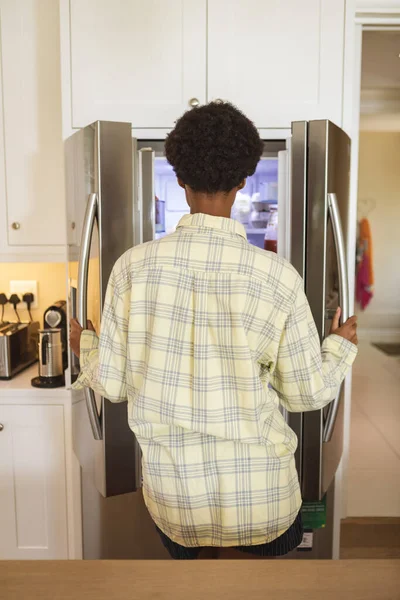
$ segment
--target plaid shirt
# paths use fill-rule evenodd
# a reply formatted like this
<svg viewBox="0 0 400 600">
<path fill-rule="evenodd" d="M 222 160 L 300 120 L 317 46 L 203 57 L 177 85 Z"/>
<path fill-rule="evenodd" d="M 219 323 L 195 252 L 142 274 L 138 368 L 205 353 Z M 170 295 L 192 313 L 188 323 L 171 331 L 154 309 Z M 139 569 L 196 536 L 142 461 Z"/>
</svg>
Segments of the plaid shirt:
<svg viewBox="0 0 400 600">
<path fill-rule="evenodd" d="M 248 244 L 243 226 L 233 220 L 198 214 L 184 216 L 174 234 L 131 249 L 118 260 L 111 275 L 102 317 L 100 339 L 92 332 L 84 331 L 81 338 L 81 374 L 74 387 L 88 386 L 114 402 L 128 400 L 129 423 L 139 442 L 143 453 L 143 489 L 145 501 L 152 518 L 164 533 L 183 546 L 228 546 L 261 544 L 275 539 L 288 529 L 299 511 L 301 499 L 294 459 L 297 439 L 280 412 L 279 403 L 291 412 L 321 409 L 334 398 L 356 355 L 356 347 L 341 337 L 330 335 L 321 347 L 300 277 L 287 261 Z"/>
</svg>

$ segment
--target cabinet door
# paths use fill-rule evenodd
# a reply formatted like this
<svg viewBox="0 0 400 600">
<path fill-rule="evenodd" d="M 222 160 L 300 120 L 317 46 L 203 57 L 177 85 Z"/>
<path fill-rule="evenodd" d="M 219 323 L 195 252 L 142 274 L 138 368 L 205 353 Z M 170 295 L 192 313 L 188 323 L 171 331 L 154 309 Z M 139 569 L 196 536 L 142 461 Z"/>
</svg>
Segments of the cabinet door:
<svg viewBox="0 0 400 600">
<path fill-rule="evenodd" d="M 229 100 L 240 107 L 259 127 L 274 128 L 289 128 L 292 121 L 314 119 L 330 119 L 340 125 L 342 105 L 342 81 L 344 42 L 344 0 L 246 0 L 208 0 L 208 99 L 220 98 Z"/>
<path fill-rule="evenodd" d="M 205 102 L 206 69 L 206 0 L 99 0 L 70 0 L 70 35 L 72 122 L 73 127 L 82 127 L 96 120 L 112 120 L 132 122 L 134 127 L 169 127 L 189 106 L 190 100 L 195 98 L 201 103 Z"/>
<path fill-rule="evenodd" d="M 59 406 L 34 406 L 0 405 L 0 422 L 3 426 L 0 435 L 0 559 L 63 559 L 68 557 L 67 536 L 67 520 L 63 407 Z"/>
<path fill-rule="evenodd" d="M 4 237 L 11 246 L 31 246 L 60 245 L 65 242 L 65 206 L 61 106 L 59 47 L 59 20 L 57 3 L 52 0 L 1 0 L 0 7 L 1 65 L 2 77 L 0 82 L 4 121 L 0 134 L 1 155 L 4 149 L 5 178 L 0 183 L 0 210 L 5 216 L 5 230 L 0 232 L 0 246 L 4 245 Z"/>
</svg>

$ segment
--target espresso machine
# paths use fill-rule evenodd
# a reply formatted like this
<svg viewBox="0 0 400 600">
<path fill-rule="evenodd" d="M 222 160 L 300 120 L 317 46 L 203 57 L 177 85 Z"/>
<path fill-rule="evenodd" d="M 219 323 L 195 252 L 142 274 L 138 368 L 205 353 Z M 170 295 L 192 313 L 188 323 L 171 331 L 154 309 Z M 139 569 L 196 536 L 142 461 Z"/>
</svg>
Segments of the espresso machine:
<svg viewBox="0 0 400 600">
<path fill-rule="evenodd" d="M 64 372 L 68 366 L 68 327 L 67 308 L 67 304 L 65 300 L 60 300 L 55 302 L 49 307 L 46 310 L 43 317 L 44 329 L 53 329 L 57 328 L 61 330 L 62 360 Z"/>
<path fill-rule="evenodd" d="M 59 328 L 48 328 L 39 330 L 39 375 L 31 380 L 32 386 L 40 388 L 54 388 L 63 386 L 65 383 L 63 363 L 62 342 L 62 330 Z"/>
</svg>

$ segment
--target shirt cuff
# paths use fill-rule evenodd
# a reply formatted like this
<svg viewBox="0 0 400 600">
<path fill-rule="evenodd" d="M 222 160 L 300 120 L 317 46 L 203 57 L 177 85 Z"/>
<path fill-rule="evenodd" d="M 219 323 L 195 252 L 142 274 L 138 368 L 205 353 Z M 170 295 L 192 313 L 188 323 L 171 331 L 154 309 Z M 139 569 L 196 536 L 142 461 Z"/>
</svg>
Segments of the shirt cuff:
<svg viewBox="0 0 400 600">
<path fill-rule="evenodd" d="M 87 378 L 84 371 L 88 361 L 90 353 L 94 350 L 97 350 L 99 346 L 99 339 L 95 332 L 88 330 L 83 330 L 81 334 L 80 343 L 80 355 L 79 359 L 81 372 L 77 379 L 72 386 L 72 389 L 77 390 L 81 389 L 86 386 L 87 386 L 88 382 L 86 380 Z"/>
<path fill-rule="evenodd" d="M 81 335 L 80 342 L 80 362 L 81 368 L 84 368 L 87 362 L 89 354 L 93 350 L 98 349 L 99 345 L 99 339 L 95 332 L 88 330 L 83 330 Z"/>
<path fill-rule="evenodd" d="M 342 337 L 335 334 L 330 334 L 324 341 L 322 347 L 323 352 L 326 352 L 335 356 L 344 363 L 350 368 L 353 364 L 356 357 L 358 353 L 358 349 L 356 345 Z"/>
</svg>

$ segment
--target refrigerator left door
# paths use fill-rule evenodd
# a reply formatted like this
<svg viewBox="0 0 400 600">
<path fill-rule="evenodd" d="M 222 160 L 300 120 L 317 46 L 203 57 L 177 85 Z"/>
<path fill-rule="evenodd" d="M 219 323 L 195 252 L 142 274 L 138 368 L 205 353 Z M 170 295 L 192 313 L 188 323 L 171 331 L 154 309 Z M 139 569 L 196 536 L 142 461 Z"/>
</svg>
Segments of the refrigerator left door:
<svg viewBox="0 0 400 600">
<path fill-rule="evenodd" d="M 66 141 L 66 174 L 68 207 L 69 301 L 69 316 L 77 316 L 78 300 L 83 298 L 78 285 L 80 260 L 85 231 L 91 234 L 87 253 L 86 304 L 87 316 L 99 331 L 102 309 L 109 275 L 115 262 L 128 248 L 141 241 L 138 236 L 134 241 L 134 226 L 140 218 L 137 203 L 134 204 L 137 178 L 135 168 L 136 142 L 131 138 L 131 124 L 97 122 L 76 133 Z M 168 557 L 145 506 L 140 488 L 140 452 L 134 436 L 127 423 L 127 406 L 125 402 L 114 404 L 103 398 L 95 396 L 95 406 L 100 424 L 101 439 L 95 439 L 83 389 L 72 392 L 72 423 L 73 447 L 80 464 L 82 509 L 83 555 L 85 559 L 152 559 Z M 79 373 L 79 362 L 70 357 L 71 380 L 75 380 Z"/>
<path fill-rule="evenodd" d="M 69 308 L 85 328 L 87 318 L 92 321 L 98 333 L 100 333 L 101 314 L 110 273 L 117 259 L 134 244 L 133 208 L 134 172 L 133 149 L 130 123 L 97 122 L 72 135 L 66 142 L 67 189 L 69 222 L 74 223 L 69 238 Z M 101 494 L 106 497 L 135 491 L 140 484 L 137 462 L 137 443 L 128 425 L 126 403 L 114 404 L 85 388 L 81 393 L 73 392 L 74 406 L 83 403 L 87 409 L 80 413 L 81 417 L 88 421 L 90 428 L 74 428 L 73 435 L 78 458 L 85 455 L 90 447 L 92 466 L 89 476 Z M 76 360 L 71 359 L 71 380 L 76 379 L 79 373 L 79 365 Z M 78 439 L 79 433 L 85 431 L 83 439 Z"/>
</svg>

